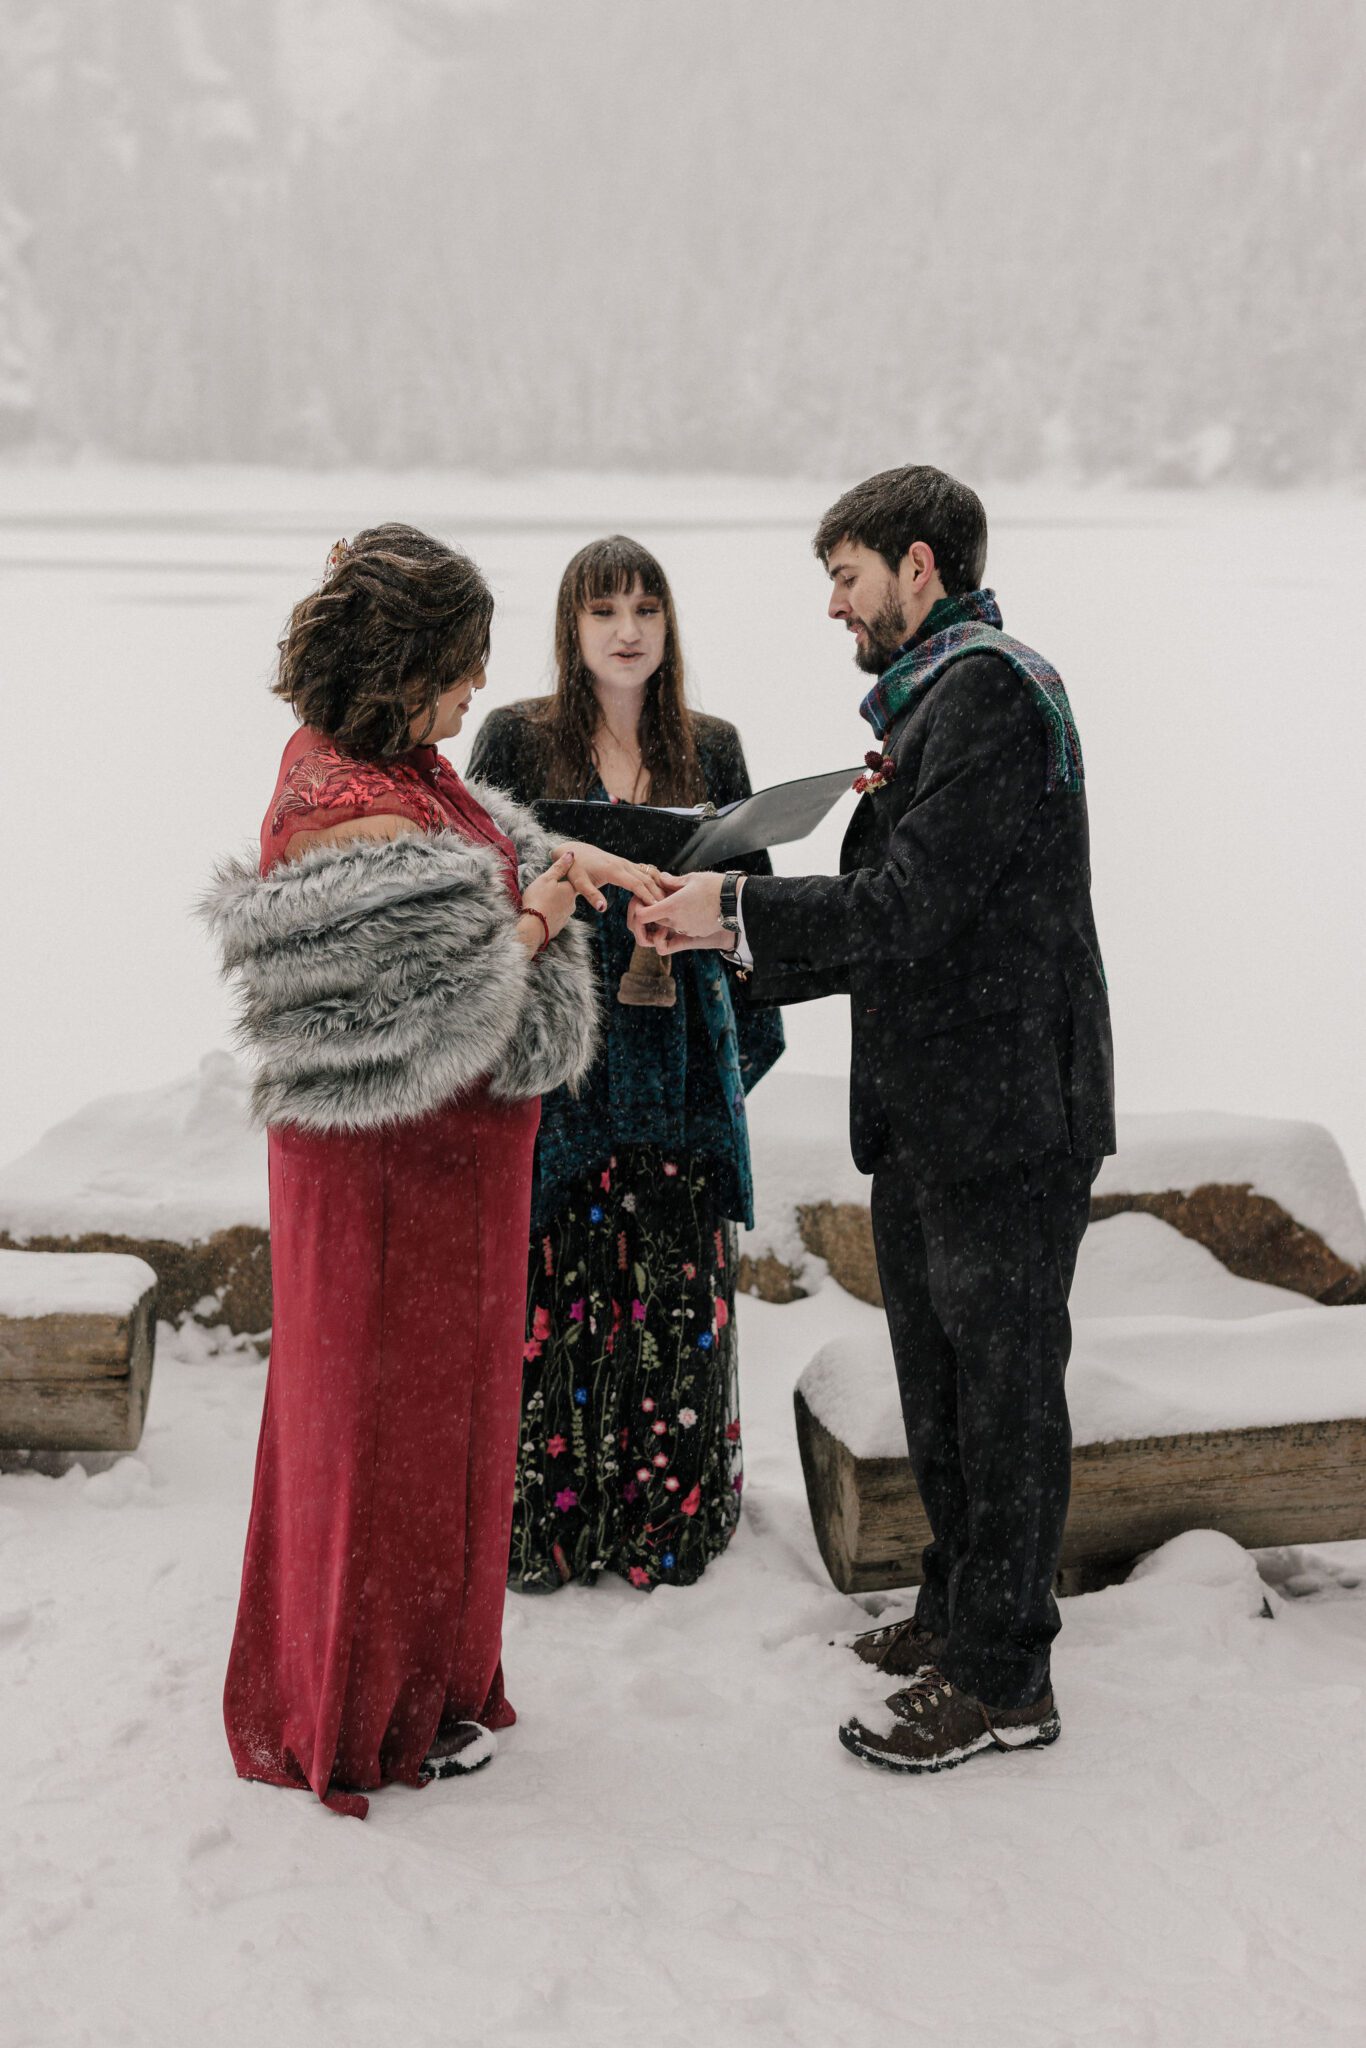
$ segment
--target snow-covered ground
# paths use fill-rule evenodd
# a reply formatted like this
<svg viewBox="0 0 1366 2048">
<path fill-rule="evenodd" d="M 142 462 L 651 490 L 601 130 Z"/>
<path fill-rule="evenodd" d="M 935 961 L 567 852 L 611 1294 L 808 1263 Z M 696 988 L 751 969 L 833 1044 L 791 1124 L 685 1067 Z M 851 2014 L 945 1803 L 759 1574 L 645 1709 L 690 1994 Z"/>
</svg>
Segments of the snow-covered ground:
<svg viewBox="0 0 1366 2048">
<path fill-rule="evenodd" d="M 590 536 L 621 526 L 656 548 L 673 578 L 698 701 L 740 723 L 756 784 L 861 757 L 866 738 L 847 639 L 823 617 L 828 587 L 808 548 L 814 522 L 849 476 L 799 484 L 720 479 L 553 477 L 499 483 L 467 477 L 10 467 L 0 471 L 0 661 L 7 717 L 0 759 L 0 851 L 28 889 L 7 888 L 3 927 L 10 1023 L 0 1072 L 0 1159 L 94 1096 L 161 1083 L 226 1038 L 227 1002 L 188 909 L 217 855 L 256 832 L 290 720 L 266 692 L 275 642 L 291 603 L 316 583 L 332 540 L 383 517 L 410 518 L 470 547 L 499 596 L 487 707 L 544 686 L 556 581 L 571 552 Z M 1113 995 L 1122 1110 L 1212 1110 L 1316 1120 L 1333 1132 L 1366 1187 L 1366 1101 L 1359 1044 L 1366 999 L 1366 866 L 1360 850 L 1360 761 L 1366 757 L 1366 704 L 1351 591 L 1366 553 L 1366 500 L 1298 495 L 1154 494 L 984 486 L 993 529 L 989 573 L 1012 631 L 1041 645 L 1069 681 L 1087 754 L 1098 918 Z M 845 1005 L 791 1011 L 792 1066 L 837 1072 L 848 1060 Z M 845 807 L 808 844 L 780 852 L 783 870 L 834 864 Z"/>
<path fill-rule="evenodd" d="M 2 2048 L 367 2047 L 394 2039 L 424 2045 L 657 2042 L 666 2048 L 1000 2042 L 1011 2048 L 1321 2048 L 1366 2034 L 1360 1900 L 1366 1801 L 1366 1544 L 1264 1555 L 1262 1586 L 1245 1554 L 1215 1535 L 1182 1537 L 1128 1585 L 1068 1602 L 1055 1667 L 1064 1739 L 1036 1756 L 985 1760 L 936 1781 L 902 1781 L 860 1767 L 837 1746 L 836 1723 L 888 1689 L 830 1641 L 898 1603 L 834 1593 L 817 1557 L 801 1487 L 789 1402 L 798 1365 L 838 1333 L 876 1339 L 882 1318 L 830 1285 L 791 1307 L 741 1301 L 746 1514 L 732 1548 L 696 1588 L 641 1596 L 619 1582 L 509 1602 L 505 1661 L 520 1720 L 489 1769 L 467 1783 L 377 1796 L 365 1825 L 333 1818 L 308 1796 L 238 1783 L 231 1773 L 218 1713 L 265 1371 L 252 1354 L 163 1326 L 147 1430 L 139 1454 L 93 1474 L 0 1476 L 0 1927 Z"/>
<path fill-rule="evenodd" d="M 1068 1601 L 1055 1667 L 1063 1742 L 920 1784 L 861 1769 L 835 1743 L 836 1723 L 887 1689 L 831 1641 L 900 1603 L 831 1589 L 809 1528 L 791 1418 L 792 1384 L 821 1348 L 839 1345 L 887 1416 L 884 1319 L 828 1282 L 801 1302 L 739 1304 L 747 1482 L 740 1534 L 698 1587 L 643 1597 L 620 1583 L 509 1602 L 506 1664 L 521 1722 L 471 1783 L 377 1796 L 364 1826 L 232 1776 L 218 1714 L 266 1369 L 250 1348 L 193 1328 L 161 1331 L 147 1430 L 137 1457 L 0 1474 L 0 2048 L 480 2044 L 999 2044 L 999 2048 L 1302 2048 L 1366 2040 L 1360 1898 L 1366 1821 L 1366 1543 L 1261 1555 L 1193 1531 L 1113 1591 Z M 259 1146 L 241 1140 L 242 1076 L 222 1054 L 228 1007 L 188 908 L 216 854 L 253 833 L 289 722 L 265 692 L 274 635 L 339 532 L 402 516 L 464 541 L 490 572 L 501 600 L 488 705 L 541 686 L 556 577 L 581 540 L 619 524 L 656 546 L 674 578 L 701 703 L 739 721 L 760 784 L 863 751 L 846 645 L 821 618 L 825 592 L 806 535 L 837 487 L 561 478 L 535 481 L 10 470 L 0 528 L 0 651 L 7 695 L 0 814 L 8 872 L 5 954 L 11 1022 L 0 1072 L 0 1163 L 79 1110 L 14 1193 L 30 1230 L 95 1228 L 136 1211 L 145 1235 L 200 1233 L 260 1215 Z M 1357 820 L 1366 710 L 1343 592 L 1359 565 L 1366 513 L 1361 503 L 994 491 L 993 581 L 1013 629 L 1057 658 L 1074 691 L 1091 777 L 1099 916 L 1115 998 L 1122 1108 L 1310 1118 L 1331 1130 L 1366 1185 L 1359 1037 L 1366 972 Z M 1359 1374 L 1358 1310 L 1327 1310 L 1236 1279 L 1152 1217 L 1118 1216 L 1088 1237 L 1077 1281 L 1079 1401 L 1091 1344 L 1109 1417 L 1142 1378 L 1166 1401 L 1274 1401 L 1318 1353 L 1324 1374 Z M 769 1200 L 865 1194 L 838 1142 L 837 1083 L 805 1090 L 801 1145 L 771 1162 Z M 1361 1212 L 1333 1195 L 1332 1160 L 1256 1134 L 1259 1176 L 1352 1243 Z M 790 1012 L 790 1070 L 840 1071 L 848 1041 L 839 1007 Z M 832 864 L 841 820 L 779 865 Z M 1246 1160 L 1249 1128 L 1207 1127 L 1193 1172 L 1226 1140 Z"/>
</svg>

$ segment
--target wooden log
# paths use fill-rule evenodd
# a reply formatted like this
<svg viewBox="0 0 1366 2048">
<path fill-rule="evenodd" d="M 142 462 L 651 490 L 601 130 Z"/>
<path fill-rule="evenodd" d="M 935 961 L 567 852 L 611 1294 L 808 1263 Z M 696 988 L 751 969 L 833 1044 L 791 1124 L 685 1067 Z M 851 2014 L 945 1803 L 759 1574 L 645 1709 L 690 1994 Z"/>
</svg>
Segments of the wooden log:
<svg viewBox="0 0 1366 2048">
<path fill-rule="evenodd" d="M 1206 1432 L 1088 1444 L 1073 1449 L 1071 1500 L 1060 1565 L 1081 1583 L 1099 1583 L 1129 1561 L 1189 1529 L 1216 1529 L 1248 1548 L 1366 1538 L 1366 1417 L 1333 1421 Z M 798 1389 L 794 1396 L 798 1439 L 810 1510 L 821 1556 L 835 1585 L 844 1592 L 866 1592 L 916 1584 L 921 1578 L 920 1556 L 931 1535 L 906 1458 L 858 1458 L 815 1417 Z"/>
<path fill-rule="evenodd" d="M 0 1450 L 132 1451 L 141 1439 L 151 1382 L 155 1337 L 156 1287 L 151 1285 L 126 1314 L 57 1313 L 32 1316 L 0 1316 Z"/>
</svg>

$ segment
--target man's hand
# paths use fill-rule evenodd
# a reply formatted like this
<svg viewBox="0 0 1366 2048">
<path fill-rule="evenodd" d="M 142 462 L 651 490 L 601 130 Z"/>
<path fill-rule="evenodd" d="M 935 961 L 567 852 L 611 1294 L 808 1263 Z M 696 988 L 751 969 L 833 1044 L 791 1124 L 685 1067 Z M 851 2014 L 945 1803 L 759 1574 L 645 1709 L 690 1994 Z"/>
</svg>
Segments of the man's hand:
<svg viewBox="0 0 1366 2048">
<path fill-rule="evenodd" d="M 633 902 L 627 915 L 631 930 L 638 943 L 649 945 L 664 955 L 691 949 L 734 950 L 735 935 L 720 928 L 721 874 L 703 873 L 680 877 L 664 873 L 659 877 L 666 895 L 658 903 Z"/>
</svg>

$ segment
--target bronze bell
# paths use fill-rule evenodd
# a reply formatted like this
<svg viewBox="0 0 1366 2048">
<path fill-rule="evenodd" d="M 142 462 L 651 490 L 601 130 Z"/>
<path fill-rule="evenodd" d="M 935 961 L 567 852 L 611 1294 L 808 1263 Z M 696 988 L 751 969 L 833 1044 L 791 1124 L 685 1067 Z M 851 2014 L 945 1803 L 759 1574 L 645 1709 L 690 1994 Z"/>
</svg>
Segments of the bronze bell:
<svg viewBox="0 0 1366 2048">
<path fill-rule="evenodd" d="M 627 971 L 621 976 L 616 1001 L 627 1006 L 672 1008 L 676 1002 L 676 990 L 671 961 L 650 947 L 635 944 Z"/>
</svg>

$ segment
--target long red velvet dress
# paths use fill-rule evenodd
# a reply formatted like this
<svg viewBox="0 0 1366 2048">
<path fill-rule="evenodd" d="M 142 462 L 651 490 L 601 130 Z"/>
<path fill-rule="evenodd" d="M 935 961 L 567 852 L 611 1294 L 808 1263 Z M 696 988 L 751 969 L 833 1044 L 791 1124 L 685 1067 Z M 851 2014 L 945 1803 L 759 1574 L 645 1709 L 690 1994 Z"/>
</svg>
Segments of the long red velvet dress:
<svg viewBox="0 0 1366 2048">
<path fill-rule="evenodd" d="M 478 1088 L 430 1116 L 376 1130 L 317 1133 L 286 1125 L 268 1131 L 274 1330 L 238 1614 L 225 1691 L 225 1723 L 237 1772 L 246 1778 L 311 1789 L 333 1810 L 364 1817 L 366 1791 L 392 1781 L 413 1785 L 442 1719 L 475 1719 L 499 1729 L 516 1719 L 504 1693 L 500 1657 L 518 1422 L 531 1173 L 540 1098 L 502 1103 Z M 399 812 L 430 831 L 453 830 L 497 847 L 517 898 L 515 851 L 433 747 L 381 766 L 351 760 L 305 728 L 290 740 L 261 837 L 263 873 L 280 858 L 293 834 L 374 812 Z"/>
</svg>

